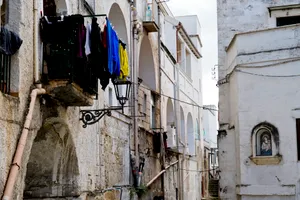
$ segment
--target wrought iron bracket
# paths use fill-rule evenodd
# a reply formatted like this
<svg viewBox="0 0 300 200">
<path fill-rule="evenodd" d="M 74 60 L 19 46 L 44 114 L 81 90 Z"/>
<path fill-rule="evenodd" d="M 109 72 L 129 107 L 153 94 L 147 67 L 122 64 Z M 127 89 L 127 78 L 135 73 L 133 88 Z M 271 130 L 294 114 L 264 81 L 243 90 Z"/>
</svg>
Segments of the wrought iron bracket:
<svg viewBox="0 0 300 200">
<path fill-rule="evenodd" d="M 85 128 L 89 125 L 91 125 L 97 123 L 100 119 L 106 115 L 111 116 L 111 111 L 114 110 L 123 110 L 123 107 L 112 107 L 108 108 L 95 110 L 82 110 L 80 111 L 81 115 L 81 118 L 79 120 L 83 122 L 83 128 Z"/>
</svg>

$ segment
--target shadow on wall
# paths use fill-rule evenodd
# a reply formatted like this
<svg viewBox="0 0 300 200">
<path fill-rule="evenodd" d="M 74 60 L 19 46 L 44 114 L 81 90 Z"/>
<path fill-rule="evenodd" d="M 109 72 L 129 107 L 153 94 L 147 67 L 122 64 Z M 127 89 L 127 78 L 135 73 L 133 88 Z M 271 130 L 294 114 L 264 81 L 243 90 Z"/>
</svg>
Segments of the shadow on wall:
<svg viewBox="0 0 300 200">
<path fill-rule="evenodd" d="M 73 141 L 68 127 L 62 119 L 54 117 L 52 118 L 47 118 L 38 133 L 33 143 L 29 160 L 27 165 L 27 169 L 25 182 L 24 199 L 31 198 L 38 198 L 40 199 L 50 197 L 71 197 L 79 195 L 79 191 L 77 179 L 79 173 L 78 166 L 78 162 Z"/>
</svg>

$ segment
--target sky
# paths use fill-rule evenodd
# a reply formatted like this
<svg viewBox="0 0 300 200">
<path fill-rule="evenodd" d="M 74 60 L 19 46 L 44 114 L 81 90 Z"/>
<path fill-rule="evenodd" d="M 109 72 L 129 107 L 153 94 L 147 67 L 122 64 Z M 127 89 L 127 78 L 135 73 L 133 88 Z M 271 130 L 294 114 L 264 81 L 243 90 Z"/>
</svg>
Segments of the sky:
<svg viewBox="0 0 300 200">
<path fill-rule="evenodd" d="M 216 65 L 218 61 L 217 48 L 217 11 L 216 0 L 169 0 L 168 5 L 174 16 L 191 15 L 197 15 L 199 19 L 201 26 L 201 38 L 203 46 L 202 49 L 202 70 L 203 76 L 202 80 L 203 96 L 203 104 L 206 105 L 211 104 L 218 105 L 218 89 L 216 86 L 216 80 L 213 80 L 212 69 Z M 217 74 L 217 67 L 215 70 Z"/>
</svg>

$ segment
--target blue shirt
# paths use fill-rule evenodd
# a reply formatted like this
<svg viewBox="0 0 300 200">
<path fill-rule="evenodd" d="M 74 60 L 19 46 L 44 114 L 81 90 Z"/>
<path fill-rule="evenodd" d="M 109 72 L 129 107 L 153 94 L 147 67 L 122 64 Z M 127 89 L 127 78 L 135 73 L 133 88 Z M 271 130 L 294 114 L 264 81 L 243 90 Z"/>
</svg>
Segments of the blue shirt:
<svg viewBox="0 0 300 200">
<path fill-rule="evenodd" d="M 119 41 L 118 37 L 116 33 L 112 28 L 109 20 L 107 19 L 106 18 L 107 32 L 107 40 L 108 58 L 108 71 L 109 71 L 111 75 L 119 76 L 120 74 L 120 67 L 119 48 Z"/>
</svg>

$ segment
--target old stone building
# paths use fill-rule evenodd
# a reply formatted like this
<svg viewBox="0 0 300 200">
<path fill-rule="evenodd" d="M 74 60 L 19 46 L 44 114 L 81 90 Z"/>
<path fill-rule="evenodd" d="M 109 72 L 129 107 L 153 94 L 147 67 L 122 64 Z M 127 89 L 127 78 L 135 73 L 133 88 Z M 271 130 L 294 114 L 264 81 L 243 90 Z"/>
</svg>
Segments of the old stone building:
<svg viewBox="0 0 300 200">
<path fill-rule="evenodd" d="M 13 56 L 1 55 L 0 68 L 0 138 L 0 193 L 4 200 L 13 199 L 129 199 L 140 191 L 145 193 L 140 199 L 150 199 L 161 197 L 168 199 L 201 199 L 201 176 L 199 172 L 202 168 L 201 117 L 202 113 L 201 66 L 200 62 L 201 54 L 200 26 L 197 18 L 174 17 L 164 2 L 155 1 L 111 0 L 94 1 L 48 0 L 41 1 L 3 0 L 1 7 L 1 22 L 7 29 L 20 36 L 23 42 L 19 50 Z M 68 60 L 69 50 L 64 48 L 57 49 L 42 43 L 40 21 L 41 16 L 67 16 L 76 14 L 84 15 L 84 23 L 91 23 L 93 17 L 97 18 L 98 25 L 103 29 L 107 18 L 122 41 L 126 44 L 130 68 L 130 79 L 132 87 L 129 98 L 123 110 L 119 109 L 122 101 L 116 98 L 114 84 L 110 83 L 103 92 L 99 83 L 95 84 L 76 68 L 81 63 Z M 136 184 L 132 170 L 143 167 L 140 187 L 132 187 Z M 58 29 L 48 34 L 64 34 L 63 30 Z M 125 88 L 118 93 L 125 94 Z M 58 56 L 51 61 L 53 55 Z"/>
<path fill-rule="evenodd" d="M 298 171 L 299 151 L 299 95 L 299 36 L 300 8 L 299 1 L 294 0 L 264 1 L 259 0 L 239 1 L 226 1 L 218 0 L 219 60 L 219 119 L 220 129 L 218 134 L 220 177 L 220 193 L 221 199 L 236 199 L 251 200 L 266 199 L 270 200 L 281 199 L 299 199 L 299 175 Z"/>
</svg>

